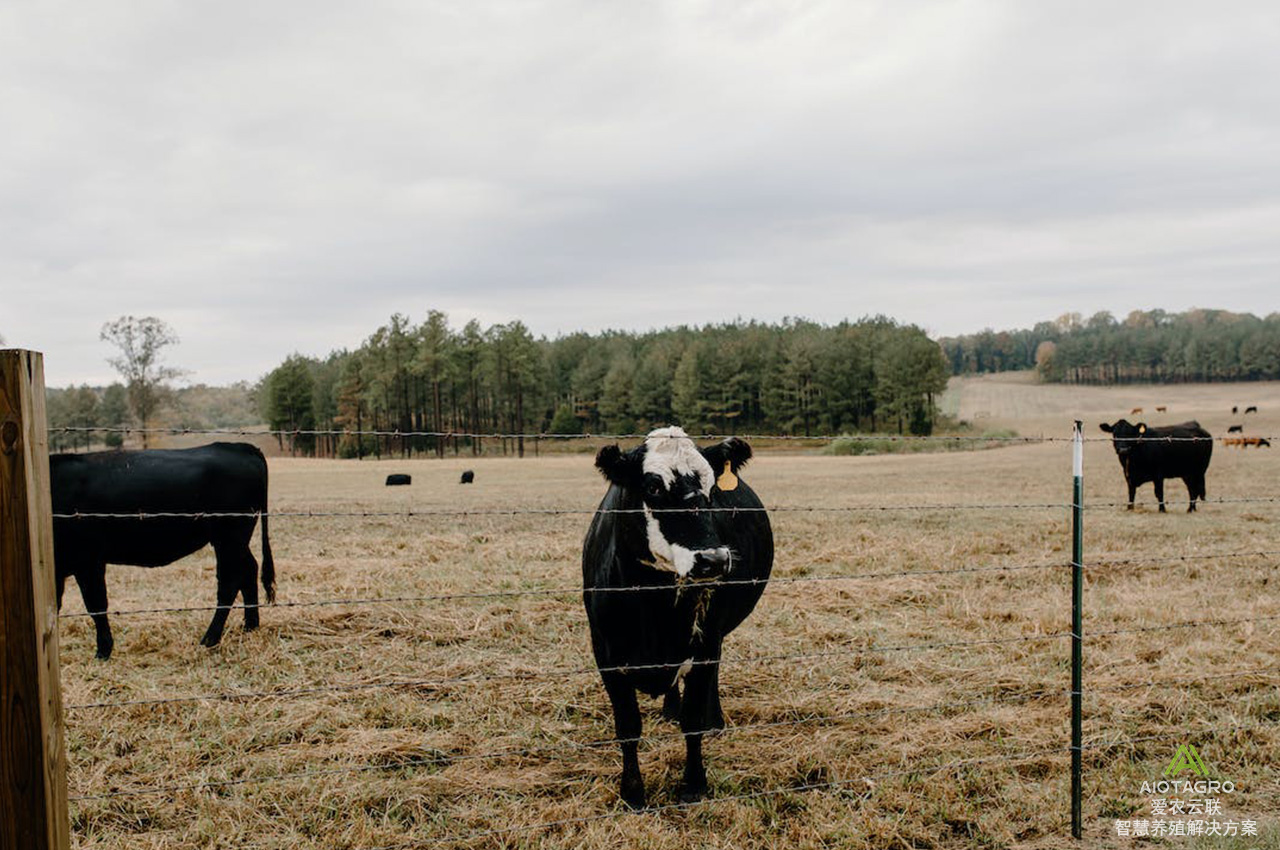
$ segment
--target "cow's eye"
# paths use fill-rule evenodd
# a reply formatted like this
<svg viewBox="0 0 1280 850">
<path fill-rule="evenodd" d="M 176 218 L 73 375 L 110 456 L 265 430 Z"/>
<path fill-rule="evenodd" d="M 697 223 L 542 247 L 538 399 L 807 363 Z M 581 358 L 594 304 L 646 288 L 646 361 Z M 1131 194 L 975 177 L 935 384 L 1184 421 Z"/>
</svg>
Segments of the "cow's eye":
<svg viewBox="0 0 1280 850">
<path fill-rule="evenodd" d="M 646 483 L 645 491 L 648 496 L 654 497 L 658 497 L 662 495 L 664 491 L 664 487 L 660 481 L 650 481 Z"/>
</svg>

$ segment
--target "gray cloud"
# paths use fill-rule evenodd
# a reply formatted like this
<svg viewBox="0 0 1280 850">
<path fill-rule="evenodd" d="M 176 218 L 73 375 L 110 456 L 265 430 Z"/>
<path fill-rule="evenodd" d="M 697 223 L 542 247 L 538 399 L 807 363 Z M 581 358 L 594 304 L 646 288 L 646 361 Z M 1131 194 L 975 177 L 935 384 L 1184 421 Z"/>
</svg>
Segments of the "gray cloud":
<svg viewBox="0 0 1280 850">
<path fill-rule="evenodd" d="M 161 315 L 184 338 L 172 359 L 209 383 L 256 377 L 289 353 L 355 345 L 394 311 L 446 310 L 455 322 L 523 320 L 539 333 L 801 315 L 827 322 L 881 312 L 943 334 L 1034 323 L 1062 312 L 1215 306 L 1265 313 L 1280 309 L 1280 106 L 1271 90 L 1280 70 L 1280 9 L 1269 3 L 956 3 L 738 2 L 600 3 L 546 2 L 130 4 L 7 4 L 0 8 L 0 104 L 9 130 L 0 141 L 0 329 L 9 344 L 45 350 L 50 384 L 109 378 L 97 328 L 121 313 Z"/>
</svg>

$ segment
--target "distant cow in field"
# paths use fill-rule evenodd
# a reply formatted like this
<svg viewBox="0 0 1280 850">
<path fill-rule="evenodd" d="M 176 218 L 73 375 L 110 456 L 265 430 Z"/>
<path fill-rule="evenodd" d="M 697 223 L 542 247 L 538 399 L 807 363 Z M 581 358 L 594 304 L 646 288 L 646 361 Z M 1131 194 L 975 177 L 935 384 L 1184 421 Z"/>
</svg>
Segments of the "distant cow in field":
<svg viewBox="0 0 1280 850">
<path fill-rule="evenodd" d="M 1232 415 L 1233 414 L 1237 414 L 1238 412 L 1238 406 L 1233 406 L 1231 410 Z"/>
<path fill-rule="evenodd" d="M 1112 434 L 1114 447 L 1123 470 L 1128 488 L 1128 509 L 1132 511 L 1137 487 L 1149 481 L 1153 483 L 1160 511 L 1165 513 L 1164 482 L 1165 478 L 1182 478 L 1190 493 L 1189 512 L 1196 511 L 1196 499 L 1205 499 L 1205 476 L 1212 452 L 1212 436 L 1194 421 L 1169 426 L 1149 427 L 1144 423 L 1132 424 L 1122 419 L 1113 424 L 1101 423 L 1100 430 Z"/>
<path fill-rule="evenodd" d="M 390 474 L 386 477 L 385 486 L 398 486 L 411 485 L 412 479 L 410 474 Z"/>
<path fill-rule="evenodd" d="M 1237 424 L 1229 426 L 1228 433 L 1242 433 L 1242 425 Z"/>
<path fill-rule="evenodd" d="M 259 627 L 257 583 L 259 566 L 248 546 L 259 516 L 262 524 L 261 584 L 269 601 L 275 602 L 275 574 L 268 536 L 267 497 L 268 481 L 266 460 L 258 448 L 244 443 L 215 443 L 201 447 L 176 450 L 121 451 L 51 455 L 50 464 L 57 598 L 60 609 L 67 576 L 74 576 L 96 629 L 97 657 L 105 660 L 112 654 L 113 640 L 107 616 L 105 568 L 108 563 L 155 567 L 167 565 L 212 543 L 216 555 L 217 609 L 200 644 L 212 647 L 220 642 L 230 609 L 239 593 L 243 596 L 245 630 Z M 79 516 L 74 514 L 196 514 L 200 516 Z"/>
<path fill-rule="evenodd" d="M 1223 438 L 1224 445 L 1232 447 L 1246 448 L 1251 446 L 1256 447 L 1271 447 L 1270 441 L 1265 438 L 1259 437 L 1242 437 L 1228 438 Z"/>
<path fill-rule="evenodd" d="M 604 446 L 597 455 L 596 466 L 610 484 L 585 537 L 583 552 L 584 599 L 595 659 L 611 704 L 622 755 L 621 798 L 632 807 L 642 807 L 647 799 L 637 757 L 641 720 L 636 691 L 664 698 L 664 715 L 679 720 L 687 744 L 681 800 L 690 801 L 704 797 L 707 787 L 702 755 L 702 735 L 725 726 L 717 687 L 722 640 L 752 612 L 770 575 L 774 551 L 771 525 L 758 497 L 737 474 L 752 455 L 749 445 L 736 437 L 700 450 L 680 427 L 653 430 L 642 445 L 624 453 L 617 445 Z"/>
<path fill-rule="evenodd" d="M 1156 411 L 1162 413 L 1167 412 L 1167 406 L 1161 405 L 1155 408 Z"/>
<path fill-rule="evenodd" d="M 1244 412 L 1245 414 L 1254 413 L 1258 412 L 1257 406 L 1247 406 Z"/>
<path fill-rule="evenodd" d="M 1143 408 L 1139 407 L 1134 407 L 1136 408 L 1131 409 L 1130 415 L 1139 415 L 1143 413 Z"/>
<path fill-rule="evenodd" d="M 462 484 L 469 484 L 474 482 L 474 471 L 470 470 L 466 470 L 462 472 L 460 482 Z"/>
</svg>

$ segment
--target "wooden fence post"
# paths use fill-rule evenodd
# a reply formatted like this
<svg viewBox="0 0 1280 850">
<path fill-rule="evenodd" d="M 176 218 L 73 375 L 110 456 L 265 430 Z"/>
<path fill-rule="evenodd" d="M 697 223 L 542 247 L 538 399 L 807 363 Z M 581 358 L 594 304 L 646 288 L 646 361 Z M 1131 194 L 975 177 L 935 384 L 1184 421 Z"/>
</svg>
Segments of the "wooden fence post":
<svg viewBox="0 0 1280 850">
<path fill-rule="evenodd" d="M 70 847 L 63 726 L 59 676 L 59 649 L 42 354 L 21 350 L 0 350 L 0 850 L 66 850 Z"/>
</svg>

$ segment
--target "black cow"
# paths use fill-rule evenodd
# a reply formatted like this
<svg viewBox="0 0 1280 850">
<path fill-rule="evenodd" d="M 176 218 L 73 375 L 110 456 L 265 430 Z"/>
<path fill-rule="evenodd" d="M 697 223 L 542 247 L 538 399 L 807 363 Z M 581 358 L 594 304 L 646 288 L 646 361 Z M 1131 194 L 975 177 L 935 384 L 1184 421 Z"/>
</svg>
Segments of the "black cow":
<svg viewBox="0 0 1280 850">
<path fill-rule="evenodd" d="M 386 477 L 385 486 L 400 486 L 411 485 L 411 475 L 407 474 L 390 474 Z"/>
<path fill-rule="evenodd" d="M 1242 425 L 1231 425 L 1228 429 L 1228 433 L 1242 433 Z"/>
<path fill-rule="evenodd" d="M 275 575 L 267 528 L 267 464 L 260 449 L 245 443 L 215 443 L 195 448 L 175 450 L 121 451 L 51 455 L 50 466 L 58 604 L 60 608 L 67 576 L 74 576 L 96 627 L 97 658 L 109 659 L 114 644 L 107 617 L 105 568 L 108 563 L 155 567 L 167 565 L 212 543 L 216 556 L 218 607 L 200 644 L 213 647 L 220 642 L 229 611 L 238 593 L 243 595 L 245 630 L 259 626 L 257 582 L 259 566 L 248 546 L 259 514 L 262 520 L 262 585 L 268 600 L 275 602 Z M 200 517 L 67 517 L 74 514 L 207 514 Z"/>
<path fill-rule="evenodd" d="M 470 470 L 466 470 L 462 472 L 460 482 L 462 484 L 469 484 L 474 482 L 474 471 Z"/>
<path fill-rule="evenodd" d="M 1245 414 L 1254 413 L 1258 412 L 1257 406 L 1247 406 L 1244 412 Z"/>
<path fill-rule="evenodd" d="M 1148 427 L 1144 423 L 1132 424 L 1123 419 L 1113 424 L 1101 423 L 1100 429 L 1113 435 L 1113 445 L 1123 469 L 1128 488 L 1128 509 L 1132 511 L 1136 488 L 1149 481 L 1153 483 L 1160 511 L 1165 512 L 1164 483 L 1165 478 L 1182 478 L 1190 493 L 1189 512 L 1195 511 L 1197 498 L 1203 501 L 1205 497 L 1205 475 L 1212 452 L 1212 437 L 1196 421 L 1190 421 L 1173 426 Z"/>
<path fill-rule="evenodd" d="M 722 641 L 755 608 L 771 570 L 774 551 L 771 525 L 755 492 L 736 475 L 752 454 L 748 444 L 736 438 L 700 450 L 680 427 L 654 430 L 641 446 L 623 453 L 616 444 L 600 449 L 595 466 L 611 482 L 586 535 L 583 552 L 584 599 L 595 658 L 613 709 L 616 733 L 622 752 L 621 797 L 634 808 L 645 805 L 645 790 L 638 763 L 637 745 L 642 726 L 636 691 L 664 698 L 664 715 L 680 722 L 687 748 L 681 799 L 689 802 L 703 797 L 707 788 L 701 748 L 703 733 L 725 726 L 717 688 Z"/>
</svg>

